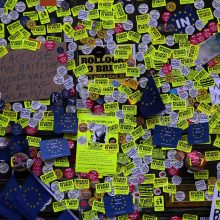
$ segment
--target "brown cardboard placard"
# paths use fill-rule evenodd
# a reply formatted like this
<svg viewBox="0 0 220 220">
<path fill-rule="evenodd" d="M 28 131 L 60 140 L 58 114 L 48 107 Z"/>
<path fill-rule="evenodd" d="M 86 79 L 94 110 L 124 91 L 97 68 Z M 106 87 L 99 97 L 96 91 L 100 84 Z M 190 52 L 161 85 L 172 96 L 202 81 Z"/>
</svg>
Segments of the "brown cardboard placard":
<svg viewBox="0 0 220 220">
<path fill-rule="evenodd" d="M 9 50 L 9 53 L 0 59 L 0 90 L 2 98 L 5 102 L 11 102 L 28 100 L 32 100 L 45 99 L 50 98 L 51 92 L 60 92 L 64 89 L 64 85 L 58 85 L 54 83 L 53 78 L 56 73 L 59 66 L 65 66 L 65 64 L 60 64 L 57 60 L 57 56 L 59 55 L 57 51 L 57 47 L 63 47 L 66 51 L 66 47 L 65 43 L 57 43 L 54 49 L 50 51 L 46 49 L 44 45 L 42 44 L 40 49 L 36 51 L 22 50 Z"/>
</svg>

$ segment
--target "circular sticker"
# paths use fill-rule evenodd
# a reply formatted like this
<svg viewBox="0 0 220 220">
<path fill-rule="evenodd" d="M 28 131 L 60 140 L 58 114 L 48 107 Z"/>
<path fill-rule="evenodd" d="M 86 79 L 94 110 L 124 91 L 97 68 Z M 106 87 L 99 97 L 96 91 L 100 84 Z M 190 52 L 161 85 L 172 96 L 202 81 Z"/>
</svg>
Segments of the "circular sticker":
<svg viewBox="0 0 220 220">
<path fill-rule="evenodd" d="M 195 0 L 194 3 L 194 7 L 199 10 L 203 8 L 204 8 L 205 4 L 203 0 Z"/>
<path fill-rule="evenodd" d="M 140 14 L 146 14 L 147 13 L 149 9 L 148 5 L 143 3 L 144 4 L 140 4 L 138 7 L 138 10 Z"/>
<path fill-rule="evenodd" d="M 0 173 L 4 174 L 8 172 L 9 170 L 9 165 L 5 162 L 0 162 Z"/>
<path fill-rule="evenodd" d="M 20 12 L 24 12 L 26 8 L 26 4 L 23 2 L 17 2 L 15 6 L 16 11 Z"/>
<path fill-rule="evenodd" d="M 178 201 L 184 201 L 185 197 L 185 193 L 182 191 L 177 191 L 175 195 L 175 199 Z"/>
<path fill-rule="evenodd" d="M 11 20 L 17 20 L 19 17 L 19 13 L 17 11 L 13 10 L 12 11 L 11 10 L 9 14 L 11 18 Z"/>
<path fill-rule="evenodd" d="M 176 185 L 180 185 L 182 181 L 182 178 L 181 177 L 176 175 L 177 176 L 173 176 L 172 179 L 172 183 Z"/>
<path fill-rule="evenodd" d="M 127 4 L 125 7 L 125 12 L 129 14 L 133 14 L 135 10 L 135 8 L 133 4 Z"/>
</svg>

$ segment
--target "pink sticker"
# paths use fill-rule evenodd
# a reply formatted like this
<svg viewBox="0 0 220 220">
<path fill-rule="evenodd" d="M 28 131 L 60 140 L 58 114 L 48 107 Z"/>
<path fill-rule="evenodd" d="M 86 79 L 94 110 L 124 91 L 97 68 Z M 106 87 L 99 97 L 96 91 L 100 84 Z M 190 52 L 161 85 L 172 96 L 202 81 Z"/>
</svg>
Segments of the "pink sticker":
<svg viewBox="0 0 220 220">
<path fill-rule="evenodd" d="M 45 46 L 47 50 L 53 50 L 55 47 L 55 42 L 53 41 L 46 41 Z"/>
</svg>

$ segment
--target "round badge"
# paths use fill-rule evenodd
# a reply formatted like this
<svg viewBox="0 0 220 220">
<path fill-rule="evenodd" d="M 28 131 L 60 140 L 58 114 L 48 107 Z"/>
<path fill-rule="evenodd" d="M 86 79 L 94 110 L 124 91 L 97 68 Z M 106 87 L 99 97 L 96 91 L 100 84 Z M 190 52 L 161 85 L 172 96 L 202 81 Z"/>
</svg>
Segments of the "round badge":
<svg viewBox="0 0 220 220">
<path fill-rule="evenodd" d="M 91 208 L 93 206 L 93 202 L 96 201 L 98 201 L 98 199 L 94 197 L 90 197 L 92 198 L 89 198 L 88 203 Z"/>
<path fill-rule="evenodd" d="M 19 17 L 19 13 L 17 11 L 13 10 L 12 11 L 11 10 L 9 14 L 11 18 L 11 20 L 17 20 Z"/>
<path fill-rule="evenodd" d="M 0 162 L 0 173 L 3 174 L 7 173 L 9 170 L 9 165 L 5 162 Z"/>
<path fill-rule="evenodd" d="M 138 10 L 140 14 L 146 14 L 147 13 L 149 9 L 148 5 L 143 3 L 144 4 L 140 4 L 138 7 Z"/>
<path fill-rule="evenodd" d="M 180 185 L 182 181 L 182 178 L 179 176 L 176 175 L 172 177 L 172 183 L 176 185 Z"/>
<path fill-rule="evenodd" d="M 87 175 L 87 178 L 92 181 L 99 179 L 98 178 L 98 172 L 94 170 L 92 170 L 90 171 L 89 172 Z"/>
<path fill-rule="evenodd" d="M 9 14 L 3 14 L 1 17 L 1 22 L 5 24 L 9 24 L 11 22 L 11 18 Z"/>
<path fill-rule="evenodd" d="M 88 200 L 91 196 L 91 191 L 88 189 L 85 189 L 81 190 L 81 198 L 84 199 Z"/>
<path fill-rule="evenodd" d="M 66 53 L 61 53 L 63 54 L 59 54 L 57 58 L 58 62 L 62 64 L 63 64 L 67 63 L 68 59 L 68 57 Z"/>
<path fill-rule="evenodd" d="M 21 12 L 25 11 L 26 7 L 26 4 L 23 2 L 17 2 L 15 6 L 16 11 Z"/>
<path fill-rule="evenodd" d="M 16 171 L 26 171 L 27 169 L 27 160 L 30 158 L 25 154 L 20 152 L 15 154 L 14 154 L 12 158 L 13 168 Z"/>
<path fill-rule="evenodd" d="M 97 33 L 98 38 L 103 39 L 106 37 L 107 33 L 107 31 L 103 29 L 100 29 Z"/>
<path fill-rule="evenodd" d="M 124 30 L 123 25 L 119 23 L 116 23 L 115 26 L 114 30 L 113 28 L 114 32 L 114 33 L 119 34 L 117 33 L 122 33 Z"/>
<path fill-rule="evenodd" d="M 26 24 L 27 28 L 31 30 L 33 30 L 36 26 L 36 22 L 32 20 L 28 20 Z"/>
<path fill-rule="evenodd" d="M 135 10 L 135 8 L 133 4 L 127 4 L 125 7 L 125 12 L 129 14 L 133 14 Z"/>
<path fill-rule="evenodd" d="M 55 47 L 55 42 L 53 41 L 46 41 L 45 46 L 47 50 L 53 50 Z"/>
<path fill-rule="evenodd" d="M 11 128 L 11 131 L 13 135 L 20 135 L 23 131 L 23 129 L 21 125 L 16 123 L 14 123 Z"/>
<path fill-rule="evenodd" d="M 176 3 L 174 2 L 168 2 L 166 6 L 166 9 L 170 12 L 172 12 L 176 10 Z"/>
<path fill-rule="evenodd" d="M 132 29 L 133 27 L 133 22 L 129 20 L 128 20 L 124 22 L 123 25 L 124 30 L 128 31 Z"/>
<path fill-rule="evenodd" d="M 80 194 L 80 191 L 78 190 L 71 190 L 69 191 L 68 192 L 68 198 L 72 199 L 77 198 L 79 198 Z"/>
<path fill-rule="evenodd" d="M 54 171 L 56 175 L 58 180 L 63 178 L 63 171 L 60 169 L 55 169 Z"/>
<path fill-rule="evenodd" d="M 178 201 L 184 201 L 185 197 L 185 193 L 182 191 L 177 191 L 175 195 L 175 199 Z"/>
<path fill-rule="evenodd" d="M 203 8 L 204 8 L 205 4 L 203 0 L 195 0 L 194 3 L 194 7 L 199 10 Z"/>
<path fill-rule="evenodd" d="M 61 3 L 61 7 L 64 11 L 69 9 L 70 7 L 70 3 L 66 1 L 62 1 Z"/>
</svg>

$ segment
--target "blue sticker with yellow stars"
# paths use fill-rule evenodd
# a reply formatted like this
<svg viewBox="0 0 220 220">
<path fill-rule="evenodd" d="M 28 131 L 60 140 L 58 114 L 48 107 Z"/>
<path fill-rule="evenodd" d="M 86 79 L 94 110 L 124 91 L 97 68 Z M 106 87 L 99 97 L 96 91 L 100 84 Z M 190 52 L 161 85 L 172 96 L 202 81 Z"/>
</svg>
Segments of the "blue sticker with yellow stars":
<svg viewBox="0 0 220 220">
<path fill-rule="evenodd" d="M 105 196 L 104 199 L 104 204 L 106 215 L 109 218 L 121 215 L 130 214 L 134 212 L 134 207 L 133 202 L 132 195 L 117 195 L 113 196 Z"/>
<path fill-rule="evenodd" d="M 58 138 L 54 139 L 42 140 L 40 143 L 40 149 L 43 160 L 48 160 L 57 158 L 61 157 L 70 156 L 71 153 L 70 152 L 67 140 L 64 138 Z"/>
<path fill-rule="evenodd" d="M 153 145 L 168 147 L 172 148 L 176 148 L 179 140 L 181 140 L 182 136 L 182 130 L 179 128 L 164 126 L 156 125 L 154 130 L 153 141 Z"/>
<path fill-rule="evenodd" d="M 189 145 L 194 144 L 206 143 L 209 142 L 209 126 L 208 121 L 207 123 L 203 123 L 193 124 L 189 125 L 189 127 L 187 131 L 188 135 L 188 143 Z"/>
<path fill-rule="evenodd" d="M 173 32 L 174 33 L 185 33 L 185 28 L 188 26 L 194 26 L 196 21 L 199 19 L 197 14 L 195 10 L 193 10 L 193 8 L 189 6 L 187 6 L 182 9 L 184 10 L 174 12 L 169 19 L 167 23 L 167 24 L 172 26 L 174 27 Z"/>
</svg>

